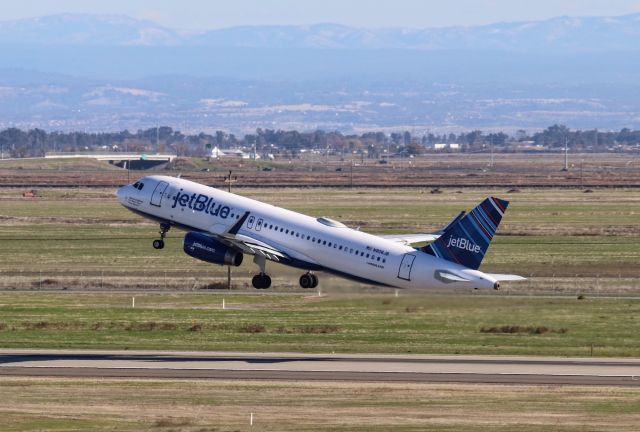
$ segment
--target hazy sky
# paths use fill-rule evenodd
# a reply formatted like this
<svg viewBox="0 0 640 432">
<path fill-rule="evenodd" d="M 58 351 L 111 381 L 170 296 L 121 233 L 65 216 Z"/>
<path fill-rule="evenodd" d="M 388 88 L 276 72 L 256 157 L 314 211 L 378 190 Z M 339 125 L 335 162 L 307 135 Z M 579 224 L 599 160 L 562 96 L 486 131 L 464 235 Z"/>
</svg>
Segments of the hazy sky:
<svg viewBox="0 0 640 432">
<path fill-rule="evenodd" d="M 359 27 L 425 27 L 484 24 L 502 21 L 538 20 L 561 15 L 583 16 L 594 15 L 612 16 L 640 12 L 640 0 L 380 0 L 122 0 L 21 0 L 17 1 L 1 0 L 3 4 L 0 10 L 0 21 L 61 13 L 123 14 L 138 18 L 150 19 L 171 28 L 189 30 L 209 29 L 241 25 L 276 24 L 308 24 L 322 22 L 339 23 Z"/>
</svg>

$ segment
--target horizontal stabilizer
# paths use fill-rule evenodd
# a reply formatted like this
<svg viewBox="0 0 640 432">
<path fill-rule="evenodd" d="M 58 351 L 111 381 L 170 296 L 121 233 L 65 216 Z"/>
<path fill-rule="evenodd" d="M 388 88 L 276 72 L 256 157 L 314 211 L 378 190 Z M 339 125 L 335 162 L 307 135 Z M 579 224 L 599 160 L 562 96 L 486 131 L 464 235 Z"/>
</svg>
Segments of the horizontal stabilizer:
<svg viewBox="0 0 640 432">
<path fill-rule="evenodd" d="M 495 274 L 487 273 L 487 275 L 493 278 L 498 281 L 517 281 L 526 280 L 527 278 L 518 275 L 504 274 Z"/>
<path fill-rule="evenodd" d="M 436 270 L 434 274 L 435 278 L 445 283 L 462 282 L 470 282 L 470 279 L 462 277 L 451 272 L 444 270 Z"/>
</svg>

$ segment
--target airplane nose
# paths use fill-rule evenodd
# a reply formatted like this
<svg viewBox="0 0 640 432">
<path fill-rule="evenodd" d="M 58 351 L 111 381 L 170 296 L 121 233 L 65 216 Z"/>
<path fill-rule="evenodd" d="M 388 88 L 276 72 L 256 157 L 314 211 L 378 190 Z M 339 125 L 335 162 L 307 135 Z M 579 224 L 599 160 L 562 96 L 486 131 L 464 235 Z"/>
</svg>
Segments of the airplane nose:
<svg viewBox="0 0 640 432">
<path fill-rule="evenodd" d="M 120 203 L 124 204 L 125 194 L 125 190 L 126 186 L 124 186 L 119 188 L 118 188 L 116 192 L 116 195 Z"/>
</svg>

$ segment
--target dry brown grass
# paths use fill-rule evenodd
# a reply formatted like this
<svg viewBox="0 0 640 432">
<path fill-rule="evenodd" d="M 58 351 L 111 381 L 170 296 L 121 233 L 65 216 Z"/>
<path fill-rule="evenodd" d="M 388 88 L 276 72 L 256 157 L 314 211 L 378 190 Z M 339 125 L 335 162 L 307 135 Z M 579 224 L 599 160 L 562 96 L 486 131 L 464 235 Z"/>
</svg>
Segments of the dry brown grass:
<svg viewBox="0 0 640 432">
<path fill-rule="evenodd" d="M 592 431 L 636 431 L 640 416 L 636 408 L 640 402 L 640 391 L 634 388 L 460 384 L 430 384 L 315 382 L 262 382 L 171 380 L 67 379 L 16 378 L 0 379 L 0 388 L 3 392 L 0 408 L 3 426 L 11 430 L 31 431 L 61 429 L 59 422 L 71 419 L 77 427 L 66 426 L 65 430 L 77 430 L 80 423 L 88 430 L 148 431 L 152 430 L 197 431 L 205 430 L 238 431 L 261 430 L 284 431 L 314 430 L 387 431 L 445 430 L 450 431 L 501 431 L 538 432 L 544 430 L 561 430 L 565 432 Z M 255 416 L 253 429 L 248 425 L 251 412 Z"/>
<path fill-rule="evenodd" d="M 563 154 L 496 154 L 494 168 L 488 168 L 488 154 L 434 154 L 410 160 L 397 158 L 386 165 L 380 165 L 377 160 L 356 160 L 352 175 L 350 157 L 316 161 L 311 164 L 297 160 L 283 169 L 266 172 L 256 169 L 262 163 L 235 163 L 230 167 L 238 177 L 238 183 L 244 186 L 361 186 L 406 186 L 429 187 L 436 191 L 438 187 L 489 185 L 509 186 L 513 189 L 524 186 L 583 186 L 640 185 L 640 175 L 634 156 L 623 154 L 577 154 L 570 157 L 573 162 L 568 172 L 561 171 L 563 164 Z M 0 168 L 0 185 L 14 185 L 22 187 L 47 186 L 115 186 L 127 183 L 127 172 L 123 170 L 100 171 L 14 170 Z M 219 187 L 224 187 L 225 170 L 216 172 L 185 171 L 154 171 L 161 174 L 176 175 L 181 172 L 184 177 Z M 136 177 L 138 173 L 133 172 L 131 178 Z M 149 172 L 139 172 L 140 176 Z M 583 161 L 581 170 L 579 161 Z"/>
</svg>

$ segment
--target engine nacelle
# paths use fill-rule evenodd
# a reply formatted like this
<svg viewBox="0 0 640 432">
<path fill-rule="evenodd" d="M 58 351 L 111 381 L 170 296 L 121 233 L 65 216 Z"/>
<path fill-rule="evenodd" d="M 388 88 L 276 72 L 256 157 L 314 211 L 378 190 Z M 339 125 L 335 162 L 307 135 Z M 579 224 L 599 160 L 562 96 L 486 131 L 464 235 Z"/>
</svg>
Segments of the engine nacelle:
<svg viewBox="0 0 640 432">
<path fill-rule="evenodd" d="M 230 248 L 222 243 L 207 235 L 195 232 L 188 232 L 185 236 L 183 242 L 183 251 L 190 256 L 203 261 L 221 265 L 240 266 L 243 260 L 243 254 Z"/>
</svg>

